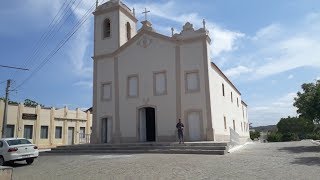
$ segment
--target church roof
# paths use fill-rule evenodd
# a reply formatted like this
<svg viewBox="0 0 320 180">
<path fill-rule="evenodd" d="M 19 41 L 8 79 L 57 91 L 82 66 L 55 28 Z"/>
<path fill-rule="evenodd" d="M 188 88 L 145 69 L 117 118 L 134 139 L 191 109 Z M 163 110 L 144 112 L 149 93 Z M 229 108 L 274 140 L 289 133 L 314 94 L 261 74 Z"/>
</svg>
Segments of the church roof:
<svg viewBox="0 0 320 180">
<path fill-rule="evenodd" d="M 227 77 L 220 69 L 215 63 L 211 62 L 211 67 L 216 70 L 217 70 L 218 73 L 232 86 L 239 94 L 240 95 L 242 94 L 240 92 L 235 86 Z"/>
<path fill-rule="evenodd" d="M 243 101 L 240 102 L 247 107 L 248 105 Z"/>
</svg>

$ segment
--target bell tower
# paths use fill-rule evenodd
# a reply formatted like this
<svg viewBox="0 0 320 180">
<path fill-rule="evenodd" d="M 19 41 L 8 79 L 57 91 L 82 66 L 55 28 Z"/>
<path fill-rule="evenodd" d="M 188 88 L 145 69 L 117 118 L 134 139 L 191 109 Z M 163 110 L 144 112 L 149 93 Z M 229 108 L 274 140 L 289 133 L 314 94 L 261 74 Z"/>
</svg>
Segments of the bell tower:
<svg viewBox="0 0 320 180">
<path fill-rule="evenodd" d="M 137 20 L 133 11 L 123 3 L 119 0 L 110 0 L 105 3 L 97 6 L 96 10 L 93 12 L 94 16 L 94 56 L 102 55 L 111 53 L 115 51 L 129 40 L 136 35 L 137 31 L 136 24 L 138 20 Z"/>
</svg>

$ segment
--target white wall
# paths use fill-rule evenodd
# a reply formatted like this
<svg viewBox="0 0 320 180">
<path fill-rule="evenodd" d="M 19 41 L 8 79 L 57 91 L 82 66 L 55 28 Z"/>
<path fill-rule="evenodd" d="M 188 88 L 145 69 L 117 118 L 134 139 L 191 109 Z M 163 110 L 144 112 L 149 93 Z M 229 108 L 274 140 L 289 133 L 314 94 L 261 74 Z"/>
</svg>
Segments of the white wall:
<svg viewBox="0 0 320 180">
<path fill-rule="evenodd" d="M 114 58 L 105 58 L 105 59 L 97 61 L 95 61 L 97 68 L 98 76 L 97 74 L 97 79 L 95 83 L 97 84 L 97 88 L 95 90 L 97 100 L 96 111 L 97 115 L 95 120 L 94 121 L 97 125 L 92 127 L 97 128 L 92 132 L 94 133 L 98 133 L 96 137 L 100 137 L 101 123 L 101 119 L 107 117 L 114 117 L 115 111 L 115 93 L 114 72 Z M 102 84 L 107 82 L 111 82 L 112 88 L 112 96 L 110 100 L 102 100 L 101 96 L 102 90 Z M 113 126 L 113 130 L 115 131 L 115 126 Z M 116 118 L 112 118 L 114 122 L 114 120 Z M 115 122 L 112 123 L 115 124 Z"/>
<path fill-rule="evenodd" d="M 95 23 L 94 34 L 95 45 L 94 48 L 95 52 L 94 53 L 95 56 L 107 53 L 110 53 L 116 50 L 119 46 L 119 12 L 117 11 L 112 11 L 107 13 L 95 16 L 95 20 L 94 25 Z M 111 36 L 108 38 L 103 38 L 103 23 L 106 18 L 109 18 L 111 22 Z"/>
<path fill-rule="evenodd" d="M 228 137 L 230 135 L 229 128 L 233 128 L 233 120 L 235 120 L 236 129 L 234 130 L 241 136 L 248 136 L 249 132 L 241 128 L 241 123 L 248 122 L 246 118 L 245 120 L 242 115 L 242 109 L 241 96 L 221 74 L 216 70 L 212 67 L 210 67 L 209 70 L 211 101 L 212 114 L 213 128 L 215 132 L 215 139 L 219 141 L 220 140 L 229 140 Z M 224 123 L 224 115 L 226 118 L 227 123 L 227 127 L 225 130 Z M 224 86 L 225 96 L 223 96 L 222 87 L 222 83 Z M 231 91 L 233 95 L 233 102 L 231 102 Z M 238 99 L 239 107 L 237 104 L 237 97 Z"/>
<path fill-rule="evenodd" d="M 136 23 L 130 18 L 121 11 L 118 13 L 120 13 L 119 17 L 120 23 L 119 22 L 120 27 L 119 32 L 120 30 L 120 46 L 121 46 L 125 43 L 127 42 L 127 32 L 126 23 L 129 22 L 131 27 L 131 38 L 135 36 L 137 32 L 136 25 Z"/>
<path fill-rule="evenodd" d="M 119 67 L 119 109 L 121 133 L 123 137 L 136 137 L 136 127 L 137 107 L 148 105 L 156 106 L 157 124 L 158 129 L 157 136 L 174 136 L 175 131 L 176 115 L 175 96 L 176 92 L 175 85 L 176 87 L 175 76 L 175 44 L 145 35 L 145 37 L 150 39 L 152 42 L 146 49 L 134 43 L 123 51 L 118 57 Z M 161 71 L 166 70 L 167 84 L 167 95 L 157 96 L 153 96 L 153 72 Z M 139 98 L 127 98 L 127 77 L 133 74 L 138 74 L 139 80 Z"/>
<path fill-rule="evenodd" d="M 204 67 L 203 46 L 203 41 L 194 41 L 196 42 L 181 45 L 181 106 L 182 120 L 186 125 L 187 116 L 186 118 L 187 113 L 185 112 L 192 110 L 201 110 L 202 117 L 203 131 L 202 135 L 204 138 L 207 126 L 206 100 L 205 89 Z M 199 72 L 200 88 L 199 92 L 190 93 L 186 93 L 185 82 L 185 71 L 192 71 L 197 69 Z"/>
</svg>

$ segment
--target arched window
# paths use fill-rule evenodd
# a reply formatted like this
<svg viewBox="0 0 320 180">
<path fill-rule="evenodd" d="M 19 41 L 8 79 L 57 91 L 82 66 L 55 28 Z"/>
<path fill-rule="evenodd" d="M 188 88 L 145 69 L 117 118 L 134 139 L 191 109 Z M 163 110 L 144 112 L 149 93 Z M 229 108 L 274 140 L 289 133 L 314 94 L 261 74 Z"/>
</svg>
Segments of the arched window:
<svg viewBox="0 0 320 180">
<path fill-rule="evenodd" d="M 103 38 L 106 38 L 111 36 L 111 26 L 110 19 L 105 19 L 103 25 Z"/>
<path fill-rule="evenodd" d="M 126 23 L 127 36 L 127 40 L 129 40 L 131 37 L 131 26 L 129 22 Z"/>
</svg>

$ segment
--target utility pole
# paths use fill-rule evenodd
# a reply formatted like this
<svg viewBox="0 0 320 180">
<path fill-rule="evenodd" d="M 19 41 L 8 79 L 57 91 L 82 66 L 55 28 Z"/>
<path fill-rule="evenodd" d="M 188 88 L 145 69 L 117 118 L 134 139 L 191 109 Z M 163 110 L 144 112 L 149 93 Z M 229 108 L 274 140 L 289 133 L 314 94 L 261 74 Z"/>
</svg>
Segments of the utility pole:
<svg viewBox="0 0 320 180">
<path fill-rule="evenodd" d="M 8 108 L 9 92 L 11 90 L 9 90 L 11 82 L 11 79 L 8 79 L 7 81 L 6 92 L 5 101 L 4 114 L 3 119 L 2 134 L 2 138 L 5 138 L 6 137 L 7 123 L 7 114 Z M 29 69 L 24 68 L 11 66 L 3 65 L 0 64 L 0 68 L 7 68 L 14 69 L 23 70 L 27 71 Z"/>
<path fill-rule="evenodd" d="M 9 80 L 8 78 L 7 83 L 6 89 L 5 102 L 4 112 L 3 121 L 2 134 L 2 138 L 5 138 L 6 137 L 7 123 L 7 114 L 9 95 L 9 90 L 11 82 L 10 78 Z"/>
</svg>

